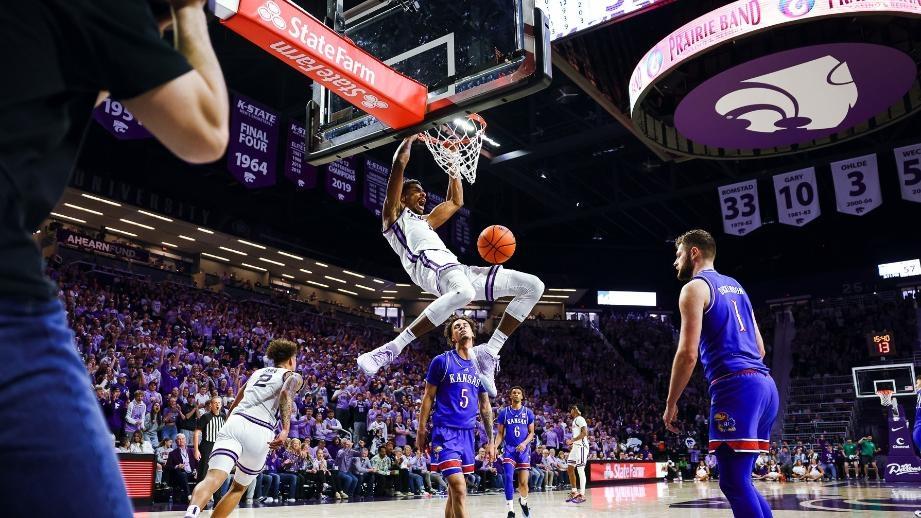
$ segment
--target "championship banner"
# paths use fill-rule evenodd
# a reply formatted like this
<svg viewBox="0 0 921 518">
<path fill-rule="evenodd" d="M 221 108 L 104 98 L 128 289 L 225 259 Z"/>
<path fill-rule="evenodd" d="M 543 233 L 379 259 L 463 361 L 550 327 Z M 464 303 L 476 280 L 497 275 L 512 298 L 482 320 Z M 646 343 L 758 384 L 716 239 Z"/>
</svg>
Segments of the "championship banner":
<svg viewBox="0 0 921 518">
<path fill-rule="evenodd" d="M 775 175 L 773 179 L 779 222 L 783 224 L 801 227 L 820 216 L 821 212 L 818 198 L 815 168 L 809 168 L 801 170 Z"/>
<path fill-rule="evenodd" d="M 918 144 L 899 148 L 894 150 L 897 168 L 899 176 L 902 199 L 914 202 L 921 202 L 921 144 Z"/>
<path fill-rule="evenodd" d="M 56 236 L 59 244 L 89 252 L 147 263 L 149 259 L 149 253 L 145 250 L 117 243 L 99 240 L 64 229 L 58 229 Z"/>
<path fill-rule="evenodd" d="M 469 208 L 463 207 L 454 215 L 451 225 L 452 233 L 452 243 L 456 246 L 458 254 L 465 254 L 472 250 L 471 216 Z"/>
<path fill-rule="evenodd" d="M 337 160 L 327 165 L 326 184 L 326 191 L 332 197 L 342 202 L 352 202 L 356 201 L 357 195 L 357 177 L 354 157 L 350 157 Z"/>
<path fill-rule="evenodd" d="M 363 196 L 363 203 L 365 207 L 379 217 L 381 216 L 382 207 L 387 193 L 387 184 L 390 173 L 390 168 L 384 164 L 370 158 L 365 158 L 365 178 Z"/>
<path fill-rule="evenodd" d="M 123 104 L 110 98 L 106 98 L 101 104 L 94 109 L 93 114 L 94 120 L 102 126 L 110 133 L 118 139 L 123 140 L 131 140 L 152 138 L 153 136 L 146 130 L 138 119 L 125 108 Z"/>
<path fill-rule="evenodd" d="M 252 189 L 269 187 L 276 183 L 276 153 L 280 121 L 277 114 L 239 94 L 233 94 L 230 125 L 230 139 L 227 156 L 229 170 L 236 180 L 246 187 Z"/>
<path fill-rule="evenodd" d="M 867 213 L 881 205 L 882 200 L 879 181 L 877 159 L 875 153 L 847 160 L 831 163 L 831 168 L 837 200 L 837 210 L 842 213 L 854 215 L 862 215 Z"/>
<path fill-rule="evenodd" d="M 285 177 L 296 185 L 297 190 L 315 189 L 317 182 L 317 168 L 305 162 L 304 159 L 306 152 L 306 128 L 301 123 L 294 121 L 290 121 L 288 129 L 288 136 L 284 172 Z"/>
<path fill-rule="evenodd" d="M 425 86 L 395 71 L 322 23 L 293 2 L 286 0 L 211 0 L 212 9 L 224 25 L 318 84 L 322 84 L 338 96 L 392 128 L 399 129 L 410 127 L 423 121 L 426 112 L 428 91 Z"/>
<path fill-rule="evenodd" d="M 728 234 L 739 236 L 745 235 L 758 228 L 762 225 L 758 195 L 757 180 L 752 180 L 718 187 L 724 226 L 724 231 Z"/>
</svg>

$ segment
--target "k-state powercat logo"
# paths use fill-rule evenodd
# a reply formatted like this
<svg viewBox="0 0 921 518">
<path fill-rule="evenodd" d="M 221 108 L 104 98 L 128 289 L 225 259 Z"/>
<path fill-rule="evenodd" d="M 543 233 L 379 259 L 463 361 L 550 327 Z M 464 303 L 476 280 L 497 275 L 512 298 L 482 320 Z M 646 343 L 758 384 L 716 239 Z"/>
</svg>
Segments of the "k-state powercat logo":
<svg viewBox="0 0 921 518">
<path fill-rule="evenodd" d="M 799 48 L 762 57 L 734 67 L 703 82 L 682 99 L 675 113 L 675 126 L 682 135 L 693 142 L 721 148 L 758 149 L 786 146 L 817 140 L 867 122 L 872 117 L 885 111 L 911 88 L 917 71 L 914 59 L 899 50 L 881 45 L 860 43 L 840 43 Z"/>
</svg>

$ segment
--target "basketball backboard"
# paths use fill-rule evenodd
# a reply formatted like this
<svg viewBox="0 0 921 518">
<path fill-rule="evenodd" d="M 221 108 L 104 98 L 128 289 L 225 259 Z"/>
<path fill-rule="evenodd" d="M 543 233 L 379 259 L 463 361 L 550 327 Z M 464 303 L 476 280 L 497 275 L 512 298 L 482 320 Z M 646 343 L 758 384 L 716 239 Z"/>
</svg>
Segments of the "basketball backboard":
<svg viewBox="0 0 921 518">
<path fill-rule="evenodd" d="M 880 365 L 856 367 L 852 369 L 856 397 L 861 398 L 877 398 L 877 391 L 882 389 L 893 390 L 895 396 L 904 395 L 915 396 L 914 385 L 915 376 L 913 363 Z"/>
<path fill-rule="evenodd" d="M 317 165 L 373 148 L 431 127 L 463 113 L 477 112 L 527 96 L 548 86 L 552 76 L 548 20 L 542 11 L 534 8 L 534 0 L 370 0 L 344 11 L 342 0 L 328 0 L 329 13 L 335 21 L 335 29 L 359 47 L 397 71 L 429 87 L 425 123 L 397 132 L 374 117 L 345 102 L 320 84 L 314 84 L 313 100 L 308 107 L 308 162 Z"/>
</svg>

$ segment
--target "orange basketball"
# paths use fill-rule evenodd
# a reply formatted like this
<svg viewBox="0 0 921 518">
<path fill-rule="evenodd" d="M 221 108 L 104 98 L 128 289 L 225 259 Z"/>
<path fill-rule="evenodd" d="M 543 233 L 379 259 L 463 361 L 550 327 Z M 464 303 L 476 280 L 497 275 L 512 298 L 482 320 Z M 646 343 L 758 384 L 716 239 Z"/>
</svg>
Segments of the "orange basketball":
<svg viewBox="0 0 921 518">
<path fill-rule="evenodd" d="M 502 264 L 512 257 L 516 248 L 516 241 L 515 237 L 509 229 L 501 225 L 493 225 L 486 228 L 480 233 L 477 243 L 478 250 L 482 258 L 489 263 L 494 264 Z"/>
</svg>

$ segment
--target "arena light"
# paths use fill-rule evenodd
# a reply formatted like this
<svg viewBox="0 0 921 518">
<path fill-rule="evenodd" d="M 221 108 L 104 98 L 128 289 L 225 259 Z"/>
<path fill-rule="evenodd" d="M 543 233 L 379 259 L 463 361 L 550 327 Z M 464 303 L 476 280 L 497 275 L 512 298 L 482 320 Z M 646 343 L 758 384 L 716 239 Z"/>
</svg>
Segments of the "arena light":
<svg viewBox="0 0 921 518">
<path fill-rule="evenodd" d="M 325 278 L 331 280 L 341 283 L 345 284 L 346 282 L 345 280 L 327 275 L 324 275 Z"/>
<path fill-rule="evenodd" d="M 343 270 L 343 273 L 351 276 L 364 279 L 365 277 L 366 276 L 357 273 L 346 270 Z"/>
<path fill-rule="evenodd" d="M 567 299 L 571 297 L 567 295 L 566 295 L 544 295 L 543 298 L 560 299 Z"/>
<path fill-rule="evenodd" d="M 411 284 L 399 283 L 394 284 L 399 287 L 411 287 Z"/>
<path fill-rule="evenodd" d="M 310 280 L 308 280 L 307 283 L 313 285 L 318 286 L 324 288 L 328 288 L 331 286 L 321 283 Z"/>
<path fill-rule="evenodd" d="M 81 223 L 87 223 L 85 220 L 70 216 L 54 212 L 51 212 L 50 215 L 58 218 L 76 222 Z"/>
<path fill-rule="evenodd" d="M 242 266 L 260 271 L 266 272 L 267 270 L 268 269 L 259 266 L 251 265 L 247 263 L 241 263 Z"/>
<path fill-rule="evenodd" d="M 138 237 L 137 234 L 116 228 L 106 226 L 105 229 L 114 232 L 132 237 Z"/>
<path fill-rule="evenodd" d="M 197 240 L 194 238 L 183 235 L 178 235 L 179 238 L 182 239 L 193 242 Z"/>
<path fill-rule="evenodd" d="M 381 299 L 390 300 L 395 300 L 396 298 L 392 296 L 382 296 Z"/>
<path fill-rule="evenodd" d="M 340 288 L 337 288 L 337 292 L 338 291 L 355 296 L 358 296 L 358 293 Z"/>
<path fill-rule="evenodd" d="M 497 148 L 501 147 L 501 144 L 488 136 L 484 133 L 482 138 L 485 142 L 489 144 L 493 147 Z"/>
<path fill-rule="evenodd" d="M 355 284 L 356 287 L 362 289 L 373 292 L 377 291 L 373 288 L 359 284 Z"/>
<path fill-rule="evenodd" d="M 160 242 L 164 245 L 173 248 L 178 248 L 178 246 L 174 244 L 168 242 L 162 241 L 164 242 Z"/>
<path fill-rule="evenodd" d="M 74 209 L 100 216 L 105 215 L 101 212 L 90 209 L 84 207 L 69 203 L 64 203 L 64 206 Z"/>
<path fill-rule="evenodd" d="M 307 274 L 312 274 L 313 272 L 309 270 L 303 269 L 298 270 L 300 271 Z"/>
<path fill-rule="evenodd" d="M 267 263 L 272 264 L 279 266 L 285 267 L 286 265 L 283 263 L 269 259 L 261 257 L 259 257 L 259 260 Z"/>
<path fill-rule="evenodd" d="M 116 202 L 111 201 L 84 193 L 80 195 L 85 198 L 117 207 L 121 207 L 121 204 Z"/>
<path fill-rule="evenodd" d="M 382 290 L 383 293 L 398 293 L 398 291 L 396 290 Z"/>
<path fill-rule="evenodd" d="M 278 251 L 278 254 L 287 257 L 301 261 L 305 260 L 304 259 L 304 258 L 299 256 L 282 251 Z"/>
<path fill-rule="evenodd" d="M 377 279 L 373 279 L 372 278 L 373 282 L 380 284 L 386 284 L 385 281 L 384 281 Z"/>
<path fill-rule="evenodd" d="M 173 220 L 169 218 L 152 213 L 144 210 L 138 209 L 138 212 L 145 215 L 164 221 L 169 222 L 173 222 Z"/>
<path fill-rule="evenodd" d="M 296 278 L 294 276 L 289 274 L 284 273 L 280 275 L 285 278 L 292 279 Z"/>
<path fill-rule="evenodd" d="M 546 291 L 555 292 L 575 292 L 578 290 L 574 289 L 555 289 L 551 288 Z"/>
<path fill-rule="evenodd" d="M 620 291 L 598 291 L 598 305 L 628 306 L 637 306 L 652 307 L 656 306 L 656 292 Z"/>
<path fill-rule="evenodd" d="M 231 261 L 227 258 L 205 252 L 201 252 L 201 255 L 207 257 L 220 260 L 223 261 L 227 262 Z"/>
<path fill-rule="evenodd" d="M 214 234 L 214 231 L 200 227 L 197 227 L 197 231 L 198 230 L 204 233 L 210 234 Z"/>
<path fill-rule="evenodd" d="M 250 242 L 240 239 L 236 240 L 240 243 L 260 249 L 265 250 L 266 248 L 265 246 Z"/>
<path fill-rule="evenodd" d="M 156 229 L 152 226 L 136 222 L 135 221 L 123 218 L 120 218 L 120 221 L 125 223 L 128 224 L 149 230 L 154 230 Z"/>
<path fill-rule="evenodd" d="M 220 249 L 223 250 L 239 255 L 243 256 L 247 256 L 248 254 L 244 252 L 238 250 L 223 246 L 219 246 Z"/>
<path fill-rule="evenodd" d="M 315 264 L 321 267 L 326 268 L 330 265 L 327 265 L 327 264 L 315 261 Z"/>
</svg>

